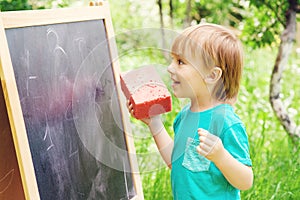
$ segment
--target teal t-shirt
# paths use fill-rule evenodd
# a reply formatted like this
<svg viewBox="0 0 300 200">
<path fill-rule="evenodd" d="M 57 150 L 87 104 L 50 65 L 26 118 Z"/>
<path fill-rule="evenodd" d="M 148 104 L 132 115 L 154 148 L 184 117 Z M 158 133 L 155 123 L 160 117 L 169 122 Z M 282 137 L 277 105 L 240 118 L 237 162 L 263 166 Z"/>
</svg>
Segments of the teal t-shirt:
<svg viewBox="0 0 300 200">
<path fill-rule="evenodd" d="M 210 161 L 197 153 L 196 148 L 199 144 L 199 137 L 197 131 L 198 128 L 202 128 L 217 136 L 221 139 L 225 149 L 236 159 L 247 166 L 252 166 L 252 164 L 249 153 L 248 137 L 244 125 L 240 119 L 235 113 L 233 107 L 227 104 L 221 104 L 211 109 L 201 112 L 192 112 L 190 109 L 190 105 L 185 106 L 178 114 L 175 119 L 173 127 L 175 135 L 174 138 L 174 146 L 172 154 L 172 162 L 171 181 L 174 200 L 235 200 L 240 199 L 240 191 L 232 186 L 225 178 L 219 169 Z"/>
</svg>

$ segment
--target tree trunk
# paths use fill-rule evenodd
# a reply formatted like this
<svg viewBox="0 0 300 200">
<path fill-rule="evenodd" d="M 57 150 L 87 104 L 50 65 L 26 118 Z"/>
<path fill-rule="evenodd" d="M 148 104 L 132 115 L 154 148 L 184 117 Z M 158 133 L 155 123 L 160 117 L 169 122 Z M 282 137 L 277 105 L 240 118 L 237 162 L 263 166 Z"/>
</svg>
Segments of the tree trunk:
<svg viewBox="0 0 300 200">
<path fill-rule="evenodd" d="M 171 0 L 169 0 L 169 10 L 170 22 L 170 26 L 173 31 L 174 26 L 173 21 L 174 21 L 173 18 L 173 14 L 174 10 L 173 5 L 173 1 Z"/>
<path fill-rule="evenodd" d="M 290 137 L 295 138 L 300 138 L 300 127 L 296 125 L 294 121 L 287 111 L 287 110 L 284 106 L 280 96 L 281 92 L 281 88 L 280 81 L 282 77 L 282 74 L 284 70 L 288 60 L 288 58 L 292 50 L 296 35 L 296 20 L 297 4 L 297 0 L 289 0 L 289 7 L 286 14 L 286 25 L 284 30 L 281 36 L 281 41 L 278 53 L 271 77 L 270 92 L 270 102 L 274 111 L 280 122 Z"/>
<path fill-rule="evenodd" d="M 157 0 L 157 3 L 159 8 L 160 22 L 161 28 L 164 28 L 163 11 L 162 2 L 161 0 Z"/>
<path fill-rule="evenodd" d="M 163 14 L 163 9 L 162 2 L 161 0 L 157 0 L 157 3 L 159 7 L 160 23 L 161 29 L 161 33 L 162 41 L 161 39 L 162 45 L 162 51 L 163 55 L 167 60 L 169 55 L 169 54 L 167 50 L 166 44 L 165 33 L 164 21 Z"/>
<path fill-rule="evenodd" d="M 191 18 L 191 8 L 192 0 L 187 0 L 186 14 L 185 12 L 186 16 L 184 20 L 184 28 L 189 27 L 191 24 L 192 19 Z"/>
</svg>

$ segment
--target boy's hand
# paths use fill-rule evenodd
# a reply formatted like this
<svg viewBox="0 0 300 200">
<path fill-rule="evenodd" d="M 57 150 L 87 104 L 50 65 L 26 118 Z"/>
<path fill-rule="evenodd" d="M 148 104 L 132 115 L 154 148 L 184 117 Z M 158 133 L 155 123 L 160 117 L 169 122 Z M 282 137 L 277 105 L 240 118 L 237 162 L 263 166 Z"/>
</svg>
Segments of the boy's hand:
<svg viewBox="0 0 300 200">
<path fill-rule="evenodd" d="M 134 117 L 134 113 L 133 106 L 130 102 L 131 101 L 127 100 L 126 104 L 129 111 L 132 117 Z M 143 118 L 145 119 L 140 119 L 141 121 L 148 125 L 149 125 L 149 124 L 151 120 L 151 118 Z"/>
<path fill-rule="evenodd" d="M 139 119 L 143 122 L 149 127 L 153 136 L 157 135 L 159 133 L 163 130 L 164 127 L 162 122 L 161 119 L 160 115 L 157 115 L 149 118 Z M 126 105 L 132 117 L 133 116 L 134 118 L 134 112 L 133 107 L 129 100 L 128 100 Z"/>
<path fill-rule="evenodd" d="M 216 162 L 220 160 L 224 154 L 224 148 L 222 142 L 220 138 L 214 135 L 203 129 L 199 128 L 198 131 L 200 143 L 197 147 L 197 152 L 213 162 Z"/>
</svg>

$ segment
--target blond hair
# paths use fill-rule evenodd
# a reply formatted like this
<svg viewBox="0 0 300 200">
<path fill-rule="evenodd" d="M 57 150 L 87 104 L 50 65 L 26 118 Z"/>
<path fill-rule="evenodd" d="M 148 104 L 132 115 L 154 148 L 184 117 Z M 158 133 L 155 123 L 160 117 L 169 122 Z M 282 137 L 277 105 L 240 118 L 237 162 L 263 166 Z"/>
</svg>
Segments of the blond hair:
<svg viewBox="0 0 300 200">
<path fill-rule="evenodd" d="M 190 59 L 194 59 L 198 63 L 202 63 L 207 70 L 211 69 L 216 66 L 221 68 L 222 72 L 222 75 L 220 80 L 214 89 L 212 95 L 219 100 L 225 101 L 236 98 L 238 94 L 242 72 L 243 62 L 243 48 L 239 39 L 229 30 L 221 26 L 213 24 L 203 24 L 186 28 L 175 40 L 171 49 L 172 53 L 184 58 L 189 62 Z"/>
</svg>

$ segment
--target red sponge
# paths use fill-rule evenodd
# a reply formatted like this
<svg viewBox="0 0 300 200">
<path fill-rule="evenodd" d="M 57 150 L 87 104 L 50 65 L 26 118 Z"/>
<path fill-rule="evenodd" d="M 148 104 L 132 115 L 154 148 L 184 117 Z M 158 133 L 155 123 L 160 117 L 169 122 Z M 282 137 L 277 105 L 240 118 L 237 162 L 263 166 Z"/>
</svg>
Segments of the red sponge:
<svg viewBox="0 0 300 200">
<path fill-rule="evenodd" d="M 167 112 L 171 111 L 172 107 L 171 96 L 163 81 L 161 79 L 159 75 L 153 66 L 146 66 L 138 69 L 132 70 L 121 75 L 121 88 L 125 95 L 130 101 L 133 106 L 134 112 L 134 117 L 138 119 L 146 118 Z"/>
</svg>

